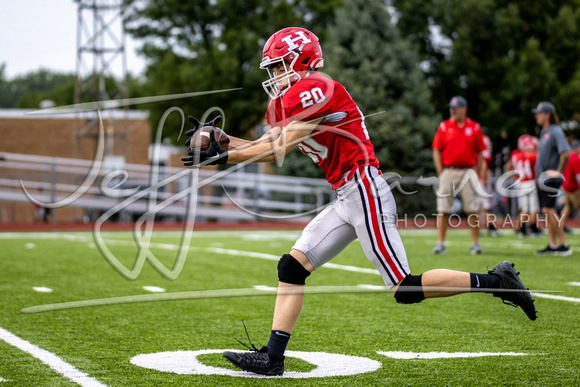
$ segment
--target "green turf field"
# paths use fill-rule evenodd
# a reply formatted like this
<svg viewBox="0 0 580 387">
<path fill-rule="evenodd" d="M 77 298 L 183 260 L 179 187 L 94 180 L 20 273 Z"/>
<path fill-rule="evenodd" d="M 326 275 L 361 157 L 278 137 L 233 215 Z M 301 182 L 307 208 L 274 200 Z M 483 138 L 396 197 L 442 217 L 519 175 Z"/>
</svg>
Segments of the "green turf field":
<svg viewBox="0 0 580 387">
<path fill-rule="evenodd" d="M 382 278 L 369 270 L 356 271 L 351 267 L 373 269 L 355 242 L 332 262 L 334 266 L 317 270 L 308 280 L 306 286 L 322 294 L 307 294 L 304 309 L 290 343 L 284 377 L 267 380 L 234 370 L 220 355 L 222 349 L 244 349 L 235 339 L 247 342 L 242 320 L 256 346 L 264 345 L 269 335 L 274 298 L 269 288 L 277 285 L 276 258 L 289 251 L 300 231 L 195 231 L 186 263 L 176 280 L 168 280 L 146 263 L 137 279 L 130 281 L 118 273 L 95 246 L 92 233 L 0 233 L 0 386 L 159 386 L 343 386 L 435 386 L 462 385 L 580 386 L 580 249 L 568 257 L 537 257 L 532 252 L 546 245 L 547 237 L 519 239 L 506 230 L 500 238 L 481 237 L 484 255 L 470 256 L 468 231 L 450 230 L 446 256 L 435 256 L 431 252 L 436 240 L 435 230 L 401 230 L 414 274 L 440 267 L 467 271 L 484 272 L 503 260 L 514 261 L 526 286 L 543 295 L 535 296 L 539 317 L 532 323 L 521 310 L 506 305 L 487 294 L 467 294 L 445 299 L 432 299 L 416 305 L 398 305 L 382 287 Z M 171 269 L 182 237 L 180 232 L 155 232 L 150 251 Z M 103 233 L 104 240 L 121 263 L 131 268 L 138 252 L 131 233 Z M 390 352 L 412 352 L 409 359 L 388 357 Z M 568 238 L 572 246 L 580 246 L 580 230 Z M 435 359 L 420 358 L 436 351 Z"/>
</svg>

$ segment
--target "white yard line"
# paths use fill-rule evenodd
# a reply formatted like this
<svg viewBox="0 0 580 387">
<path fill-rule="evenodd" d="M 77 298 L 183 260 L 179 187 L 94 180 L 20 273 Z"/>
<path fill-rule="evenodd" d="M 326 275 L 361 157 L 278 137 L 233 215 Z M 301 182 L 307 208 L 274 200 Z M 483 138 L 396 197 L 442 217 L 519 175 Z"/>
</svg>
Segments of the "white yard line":
<svg viewBox="0 0 580 387">
<path fill-rule="evenodd" d="M 150 292 L 155 293 L 161 293 L 166 291 L 164 290 L 166 289 L 155 286 L 143 286 L 143 289 Z"/>
<path fill-rule="evenodd" d="M 540 293 L 532 292 L 531 295 L 535 297 L 542 298 L 571 302 L 580 303 L 580 298 L 576 298 L 561 296 L 552 295 Z"/>
<path fill-rule="evenodd" d="M 3 328 L 0 328 L 0 339 L 13 346 L 29 354 L 38 359 L 60 374 L 83 387 L 95 387 L 106 386 L 67 363 L 55 355 L 28 342 L 16 336 Z"/>
<path fill-rule="evenodd" d="M 497 356 L 524 356 L 529 354 L 523 353 L 506 352 L 504 353 L 476 352 L 472 353 L 468 352 L 454 352 L 450 353 L 446 352 L 428 352 L 424 353 L 416 352 L 407 352 L 394 351 L 390 352 L 378 352 L 378 353 L 391 358 L 412 360 L 413 359 L 431 359 L 454 358 L 467 358 L 474 357 Z"/>
</svg>

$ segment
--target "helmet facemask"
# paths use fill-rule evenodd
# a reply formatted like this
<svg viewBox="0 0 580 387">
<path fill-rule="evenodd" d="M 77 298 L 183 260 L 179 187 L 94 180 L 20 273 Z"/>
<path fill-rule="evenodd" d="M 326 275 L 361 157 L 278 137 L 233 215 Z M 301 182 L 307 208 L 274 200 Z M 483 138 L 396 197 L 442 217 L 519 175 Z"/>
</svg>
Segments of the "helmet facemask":
<svg viewBox="0 0 580 387">
<path fill-rule="evenodd" d="M 260 64 L 260 68 L 268 70 L 269 79 L 263 82 L 262 85 L 267 94 L 273 99 L 280 97 L 296 82 L 301 79 L 300 75 L 294 70 L 294 66 L 300 55 L 300 50 L 296 50 L 287 53 L 286 55 L 272 59 L 265 57 Z M 280 65 L 284 68 L 284 72 L 278 75 L 274 74 L 273 68 Z"/>
</svg>

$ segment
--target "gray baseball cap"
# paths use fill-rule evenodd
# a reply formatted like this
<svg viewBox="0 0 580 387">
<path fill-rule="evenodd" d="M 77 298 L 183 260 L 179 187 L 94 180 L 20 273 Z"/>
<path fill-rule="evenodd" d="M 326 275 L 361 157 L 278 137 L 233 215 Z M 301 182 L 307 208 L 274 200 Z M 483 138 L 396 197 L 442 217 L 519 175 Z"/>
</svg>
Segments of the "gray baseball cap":
<svg viewBox="0 0 580 387">
<path fill-rule="evenodd" d="M 534 113 L 548 113 L 555 114 L 555 108 L 553 104 L 549 102 L 543 101 L 538 104 L 538 105 L 536 109 L 532 109 L 533 114 Z"/>
<path fill-rule="evenodd" d="M 460 96 L 455 96 L 451 98 L 451 99 L 448 106 L 452 108 L 456 108 L 467 107 L 467 103 L 466 99 Z"/>
</svg>

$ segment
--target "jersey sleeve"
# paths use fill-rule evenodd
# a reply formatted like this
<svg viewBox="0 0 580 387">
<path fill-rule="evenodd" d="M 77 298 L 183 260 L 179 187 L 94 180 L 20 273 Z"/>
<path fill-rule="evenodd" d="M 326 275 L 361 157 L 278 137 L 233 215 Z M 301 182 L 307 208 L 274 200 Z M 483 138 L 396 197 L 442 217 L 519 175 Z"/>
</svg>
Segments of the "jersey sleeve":
<svg viewBox="0 0 580 387">
<path fill-rule="evenodd" d="M 275 100 L 271 100 L 266 111 L 265 116 L 267 122 L 271 127 L 276 125 L 277 120 L 276 113 Z"/>
<path fill-rule="evenodd" d="M 521 152 L 518 150 L 513 150 L 510 154 L 509 158 L 514 166 L 517 160 L 517 155 Z"/>
<path fill-rule="evenodd" d="M 558 152 L 560 154 L 567 151 L 570 151 L 571 149 L 562 130 L 561 129 L 554 132 L 554 136 Z"/>
<path fill-rule="evenodd" d="M 438 128 L 434 139 L 432 145 L 432 149 L 437 149 L 441 151 L 444 149 L 443 138 L 442 132 L 443 124 L 440 124 Z"/>
<path fill-rule="evenodd" d="M 475 145 L 476 153 L 478 153 L 483 152 L 486 148 L 483 138 L 483 134 L 479 126 L 479 125 L 476 126 L 475 135 Z"/>
</svg>

